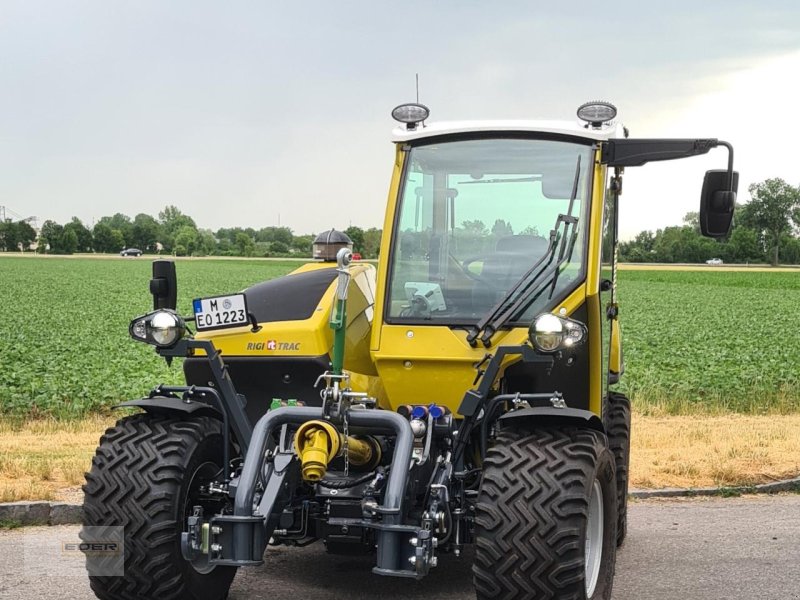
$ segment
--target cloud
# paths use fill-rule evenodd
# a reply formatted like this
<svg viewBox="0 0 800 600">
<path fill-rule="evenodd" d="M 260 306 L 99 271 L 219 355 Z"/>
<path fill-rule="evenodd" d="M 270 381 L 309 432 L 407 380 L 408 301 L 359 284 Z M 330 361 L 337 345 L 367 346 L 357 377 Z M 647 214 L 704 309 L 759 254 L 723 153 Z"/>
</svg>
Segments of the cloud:
<svg viewBox="0 0 800 600">
<path fill-rule="evenodd" d="M 572 118 L 576 105 L 597 96 L 615 101 L 635 135 L 655 135 L 682 121 L 695 123 L 705 131 L 690 135 L 721 135 L 709 123 L 692 121 L 691 112 L 699 99 L 726 89 L 730 77 L 800 48 L 800 7 L 792 2 L 672 2 L 666 5 L 628 1 L 616 3 L 613 10 L 586 2 L 543 6 L 537 2 L 406 2 L 401 5 L 357 2 L 314 2 L 290 3 L 183 1 L 164 3 L 153 0 L 127 4 L 89 1 L 43 6 L 27 2 L 4 2 L 0 10 L 0 83 L 5 91 L 0 97 L 0 198 L 17 212 L 65 221 L 75 214 L 88 222 L 105 214 L 155 212 L 167 204 L 176 204 L 204 227 L 276 224 L 278 211 L 282 222 L 299 232 L 325 229 L 335 222 L 381 226 L 393 150 L 389 141 L 391 106 L 414 98 L 414 72 L 420 72 L 422 100 L 431 106 L 433 119 L 486 118 Z M 648 189 L 662 186 L 663 176 L 642 171 Z M 782 148 L 781 134 L 769 131 L 764 147 Z M 751 159 L 742 149 L 742 173 Z"/>
</svg>

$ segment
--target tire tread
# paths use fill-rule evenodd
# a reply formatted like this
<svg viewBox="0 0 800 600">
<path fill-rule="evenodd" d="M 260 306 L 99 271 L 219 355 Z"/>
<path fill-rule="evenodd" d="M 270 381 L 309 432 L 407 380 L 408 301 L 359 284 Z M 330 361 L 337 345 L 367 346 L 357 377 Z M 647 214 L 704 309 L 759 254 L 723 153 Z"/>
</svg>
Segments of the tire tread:
<svg viewBox="0 0 800 600">
<path fill-rule="evenodd" d="M 100 600 L 131 600 L 143 598 L 157 598 L 165 600 L 191 598 L 175 555 L 183 525 L 178 519 L 179 512 L 176 507 L 184 481 L 187 457 L 206 439 L 222 432 L 218 421 L 205 417 L 187 421 L 171 417 L 144 413 L 122 418 L 102 436 L 84 485 L 83 523 L 88 526 L 109 525 L 124 525 L 125 577 L 108 577 L 90 576 L 90 586 Z"/>
</svg>

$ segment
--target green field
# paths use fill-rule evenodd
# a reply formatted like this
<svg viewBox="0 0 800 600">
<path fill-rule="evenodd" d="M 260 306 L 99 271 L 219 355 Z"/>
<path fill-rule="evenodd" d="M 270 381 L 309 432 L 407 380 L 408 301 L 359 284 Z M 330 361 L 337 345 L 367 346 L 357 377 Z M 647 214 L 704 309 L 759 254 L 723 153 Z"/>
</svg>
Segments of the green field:
<svg viewBox="0 0 800 600">
<path fill-rule="evenodd" d="M 645 414 L 692 414 L 701 412 L 790 413 L 800 407 L 800 272 L 630 271 L 621 271 L 619 289 L 626 369 L 622 386 L 631 393 L 638 412 Z M 0 259 L 0 362 L 0 407 L 5 415 L 70 417 L 101 410 L 118 401 L 140 395 L 161 381 L 179 382 L 182 372 L 177 364 L 169 370 L 149 346 L 131 341 L 126 330 L 130 319 L 151 309 L 149 260 L 70 258 L 6 258 Z M 297 263 L 244 260 L 195 260 L 178 262 L 179 308 L 189 313 L 191 297 L 234 291 L 261 280 L 281 275 L 297 267 Z"/>
<path fill-rule="evenodd" d="M 778 412 L 790 413 L 800 408 L 800 272 L 696 271 L 686 272 L 672 270 L 620 271 L 620 298 L 626 370 L 623 384 L 642 412 L 675 414 L 709 410 L 754 413 Z"/>
<path fill-rule="evenodd" d="M 132 341 L 127 330 L 132 318 L 152 310 L 152 298 L 148 290 L 152 263 L 147 259 L 9 258 L 0 259 L 0 365 L 0 405 L 4 414 L 35 416 L 49 414 L 61 417 L 77 416 L 109 406 L 124 399 L 140 396 L 160 382 L 180 383 L 182 373 L 178 362 L 170 369 L 155 353 L 153 347 Z M 191 298 L 236 291 L 256 282 L 282 275 L 297 267 L 299 263 L 247 260 L 200 260 L 177 262 L 179 310 L 186 314 L 191 312 Z"/>
</svg>

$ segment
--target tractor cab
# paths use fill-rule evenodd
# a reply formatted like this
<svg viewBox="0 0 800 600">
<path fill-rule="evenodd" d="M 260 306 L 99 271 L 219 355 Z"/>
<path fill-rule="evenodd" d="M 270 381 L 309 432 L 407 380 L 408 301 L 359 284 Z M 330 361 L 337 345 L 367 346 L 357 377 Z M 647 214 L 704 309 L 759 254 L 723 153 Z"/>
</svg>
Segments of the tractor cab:
<svg viewBox="0 0 800 600">
<path fill-rule="evenodd" d="M 568 238 L 558 279 L 512 318 L 511 323 L 527 321 L 551 299 L 564 297 L 576 284 L 585 268 L 593 177 L 593 150 L 597 141 L 615 134 L 617 128 L 609 126 L 597 133 L 564 123 L 558 135 L 556 125 L 533 122 L 487 122 L 475 124 L 443 124 L 409 132 L 401 128 L 393 134 L 403 153 L 404 163 L 391 228 L 385 319 L 386 323 L 473 327 L 533 265 L 556 247 L 550 243 L 551 233 Z"/>
</svg>

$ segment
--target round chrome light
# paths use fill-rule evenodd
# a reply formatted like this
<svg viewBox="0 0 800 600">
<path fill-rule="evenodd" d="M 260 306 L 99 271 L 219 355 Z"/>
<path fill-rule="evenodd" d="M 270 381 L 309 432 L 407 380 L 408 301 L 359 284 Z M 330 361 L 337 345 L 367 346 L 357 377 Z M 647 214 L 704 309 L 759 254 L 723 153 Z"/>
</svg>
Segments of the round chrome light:
<svg viewBox="0 0 800 600">
<path fill-rule="evenodd" d="M 593 126 L 599 127 L 602 123 L 610 121 L 616 117 L 617 113 L 616 107 L 611 103 L 603 101 L 593 101 L 582 104 L 577 110 L 577 115 L 580 119 L 589 123 Z"/>
<path fill-rule="evenodd" d="M 554 353 L 583 343 L 587 335 L 587 329 L 584 324 L 574 320 L 558 316 L 551 313 L 543 313 L 535 318 L 529 329 L 529 339 L 537 351 L 544 353 Z"/>
<path fill-rule="evenodd" d="M 402 104 L 394 108 L 391 113 L 392 116 L 396 121 L 410 125 L 414 125 L 427 119 L 430 113 L 429 109 L 425 105 L 414 103 L 408 103 L 406 104 Z"/>
<path fill-rule="evenodd" d="M 564 338 L 564 326 L 562 320 L 556 316 L 550 313 L 545 313 L 537 317 L 531 325 L 530 334 L 531 341 L 535 348 L 543 352 L 554 352 L 558 350 L 561 345 Z"/>
<path fill-rule="evenodd" d="M 147 325 L 150 337 L 158 346 L 172 346 L 185 334 L 185 327 L 183 323 L 176 315 L 171 312 L 165 311 L 159 311 L 154 314 Z"/>
</svg>

